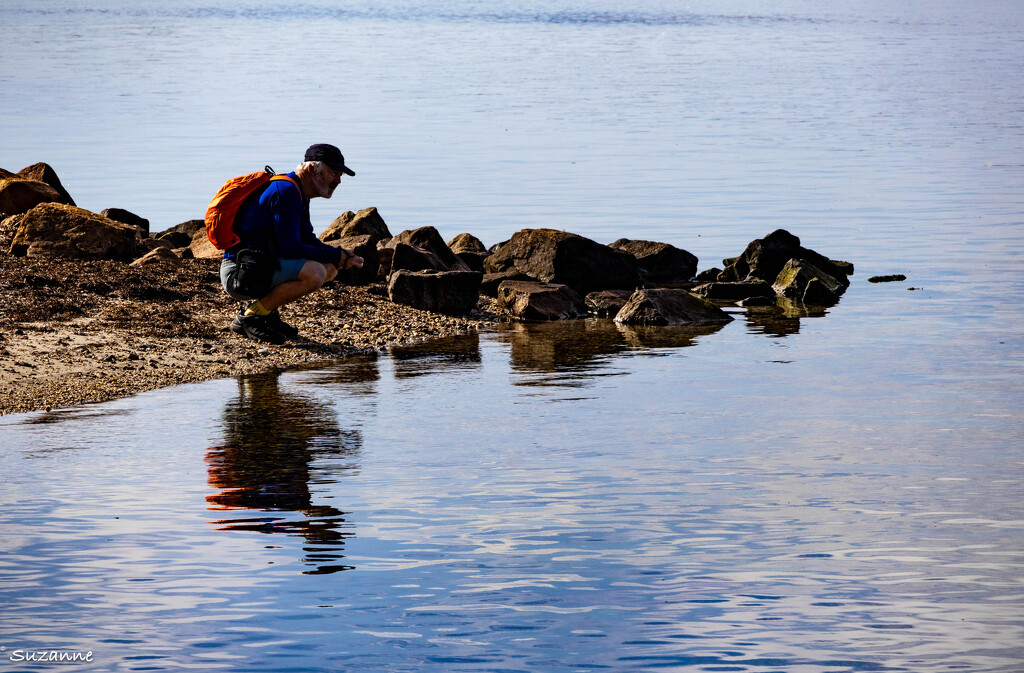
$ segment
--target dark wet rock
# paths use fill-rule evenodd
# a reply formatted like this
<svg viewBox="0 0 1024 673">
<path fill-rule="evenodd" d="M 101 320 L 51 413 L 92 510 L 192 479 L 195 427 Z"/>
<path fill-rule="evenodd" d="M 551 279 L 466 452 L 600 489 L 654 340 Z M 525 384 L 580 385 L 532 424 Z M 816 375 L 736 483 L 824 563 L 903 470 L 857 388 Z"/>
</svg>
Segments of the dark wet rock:
<svg viewBox="0 0 1024 673">
<path fill-rule="evenodd" d="M 466 315 L 476 306 L 479 296 L 479 287 L 482 276 L 480 272 L 464 271 L 417 271 L 397 270 L 392 273 L 388 286 L 388 296 L 393 302 L 429 311 L 451 315 Z"/>
<path fill-rule="evenodd" d="M 664 325 L 702 325 L 728 322 L 733 319 L 720 308 L 709 303 L 683 289 L 658 288 L 637 290 L 626 304 L 614 318 L 615 322 L 625 324 Z"/>
<path fill-rule="evenodd" d="M 16 174 L 22 178 L 42 182 L 48 185 L 56 191 L 60 196 L 59 202 L 74 206 L 76 204 L 74 200 L 64 187 L 61 182 L 56 172 L 51 166 L 44 162 L 40 162 L 24 168 Z"/>
<path fill-rule="evenodd" d="M 716 281 L 718 277 L 722 272 L 722 269 L 715 267 L 710 268 L 695 275 L 695 280 L 702 283 Z"/>
<path fill-rule="evenodd" d="M 471 269 L 475 271 L 483 271 L 483 267 L 484 261 L 490 254 L 480 240 L 468 233 L 460 233 L 447 243 L 448 247 Z"/>
<path fill-rule="evenodd" d="M 636 259 L 629 254 L 578 235 L 552 229 L 525 229 L 518 232 L 485 261 L 485 272 L 490 273 L 513 270 L 518 270 L 544 282 L 567 285 L 581 294 L 607 289 L 635 289 L 643 284 Z"/>
<path fill-rule="evenodd" d="M 578 293 L 566 285 L 531 281 L 505 281 L 498 287 L 497 302 L 500 308 L 513 317 L 524 320 L 559 320 L 583 317 L 586 313 L 585 303 Z"/>
<path fill-rule="evenodd" d="M 777 295 L 788 299 L 800 301 L 806 304 L 823 305 L 831 304 L 838 300 L 846 286 L 837 278 L 809 261 L 802 259 L 790 259 L 778 275 L 773 288 Z M 845 282 L 845 275 L 841 277 Z"/>
<path fill-rule="evenodd" d="M 774 299 L 776 294 L 771 285 L 761 280 L 755 279 L 739 282 L 714 282 L 703 284 L 693 288 L 692 292 L 706 299 L 732 301 L 756 297 L 766 297 Z"/>
<path fill-rule="evenodd" d="M 324 242 L 355 236 L 370 236 L 376 242 L 388 239 L 392 237 L 387 225 L 375 207 L 370 207 L 356 212 L 348 211 L 338 216 L 319 237 Z"/>
<path fill-rule="evenodd" d="M 351 285 L 364 285 L 375 282 L 378 277 L 379 258 L 376 242 L 371 235 L 354 235 L 330 240 L 325 242 L 330 246 L 346 249 L 363 258 L 363 267 L 359 269 L 353 268 L 339 270 L 337 281 Z"/>
<path fill-rule="evenodd" d="M 390 239 L 385 246 L 394 250 L 391 261 L 390 272 L 401 270 L 417 271 L 422 270 L 453 271 L 470 271 L 469 267 L 458 257 L 451 250 L 434 227 L 429 226 L 411 230 L 406 230 Z"/>
<path fill-rule="evenodd" d="M 122 208 L 109 208 L 102 211 L 100 214 L 112 220 L 138 227 L 144 237 L 148 237 L 150 232 L 150 224 L 149 220 Z"/>
<path fill-rule="evenodd" d="M 25 213 L 41 203 L 58 203 L 62 200 L 60 194 L 50 186 L 42 182 L 14 177 L 10 178 L 0 179 L 0 220 L 9 216 Z"/>
<path fill-rule="evenodd" d="M 110 259 L 129 262 L 136 258 L 141 242 L 141 236 L 138 229 L 74 206 L 56 203 L 44 203 L 34 207 L 22 217 L 11 245 L 11 253 L 18 256 L 49 256 L 85 259 Z"/>
<path fill-rule="evenodd" d="M 779 229 L 760 239 L 752 241 L 741 256 L 735 259 L 719 276 L 718 281 L 733 282 L 751 279 L 758 279 L 774 284 L 779 274 L 791 259 L 805 260 L 839 282 L 844 290 L 849 284 L 845 271 L 836 266 L 831 260 L 816 252 L 801 246 L 799 238 L 785 230 Z"/>
<path fill-rule="evenodd" d="M 896 282 L 906 281 L 907 277 L 902 274 L 891 274 L 889 275 L 882 275 L 869 277 L 867 281 L 873 283 Z"/>
<path fill-rule="evenodd" d="M 627 252 L 636 258 L 638 264 L 646 279 L 655 283 L 677 283 L 689 281 L 696 274 L 698 258 L 689 252 L 666 243 L 642 240 L 633 240 L 621 238 L 610 244 L 611 248 Z"/>
<path fill-rule="evenodd" d="M 480 293 L 485 296 L 492 297 L 497 297 L 498 292 L 498 288 L 502 282 L 509 281 L 524 281 L 539 282 L 536 278 L 515 270 L 494 273 L 485 273 L 481 284 Z"/>
<path fill-rule="evenodd" d="M 617 315 L 621 309 L 630 299 L 634 291 L 628 290 L 605 290 L 589 293 L 585 298 L 585 303 L 590 313 L 600 317 L 613 317 Z"/>
<path fill-rule="evenodd" d="M 158 247 L 151 250 L 141 257 L 131 262 L 130 266 L 143 266 L 162 263 L 177 265 L 181 264 L 181 258 L 177 255 L 168 247 Z"/>
<path fill-rule="evenodd" d="M 189 220 L 163 231 L 150 235 L 156 239 L 169 241 L 174 248 L 186 247 L 190 245 L 196 232 L 201 229 L 205 230 L 205 224 L 203 220 Z"/>
<path fill-rule="evenodd" d="M 833 265 L 844 273 L 848 276 L 854 275 L 854 264 L 850 262 L 838 260 L 830 260 Z"/>
</svg>

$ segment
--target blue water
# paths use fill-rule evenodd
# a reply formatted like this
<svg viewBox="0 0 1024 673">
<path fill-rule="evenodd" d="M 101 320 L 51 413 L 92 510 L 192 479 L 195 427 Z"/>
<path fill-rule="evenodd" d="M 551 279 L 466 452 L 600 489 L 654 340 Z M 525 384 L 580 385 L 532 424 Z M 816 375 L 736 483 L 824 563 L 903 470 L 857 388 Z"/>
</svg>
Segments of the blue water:
<svg viewBox="0 0 1024 673">
<path fill-rule="evenodd" d="M 169 388 L 106 404 L 0 418 L 0 670 L 50 669 L 8 660 L 15 650 L 93 651 L 95 661 L 69 670 L 408 671 L 1001 671 L 1024 671 L 1024 331 L 1021 265 L 1024 200 L 1024 7 L 1016 2 L 673 2 L 226 3 L 11 1 L 0 4 L 0 166 L 10 170 L 47 160 L 84 208 L 125 207 L 150 219 L 155 231 L 198 216 L 221 181 L 265 164 L 289 170 L 310 142 L 336 142 L 358 174 L 312 210 L 318 228 L 343 211 L 376 205 L 393 231 L 433 224 L 446 238 L 469 230 L 489 245 L 526 226 L 552 226 L 607 242 L 622 236 L 668 241 L 695 253 L 705 269 L 780 226 L 823 254 L 857 264 L 841 302 L 825 311 L 729 309 L 737 320 L 717 329 L 632 329 L 597 320 L 538 326 L 515 325 L 319 369 Z M 871 274 L 907 273 L 903 284 L 868 284 Z"/>
</svg>

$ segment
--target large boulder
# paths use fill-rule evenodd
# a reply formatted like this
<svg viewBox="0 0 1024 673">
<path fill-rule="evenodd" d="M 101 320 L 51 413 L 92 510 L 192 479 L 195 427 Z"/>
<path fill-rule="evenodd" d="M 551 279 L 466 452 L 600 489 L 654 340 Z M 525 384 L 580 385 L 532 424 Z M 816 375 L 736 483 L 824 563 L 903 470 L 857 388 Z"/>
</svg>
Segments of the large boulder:
<svg viewBox="0 0 1024 673">
<path fill-rule="evenodd" d="M 355 236 L 370 236 L 376 242 L 381 240 L 390 239 L 392 236 L 385 222 L 375 207 L 370 207 L 357 212 L 347 211 L 336 218 L 319 237 L 324 242 Z"/>
<path fill-rule="evenodd" d="M 11 216 L 25 213 L 41 203 L 61 202 L 61 195 L 50 186 L 42 182 L 15 177 L 0 179 L 0 219 Z"/>
<path fill-rule="evenodd" d="M 351 285 L 365 285 L 377 281 L 379 261 L 376 242 L 371 235 L 354 235 L 330 240 L 325 242 L 331 246 L 346 249 L 363 258 L 363 268 L 340 269 L 338 276 L 338 281 Z"/>
<path fill-rule="evenodd" d="M 612 248 L 626 252 L 634 256 L 646 279 L 655 283 L 683 283 L 693 278 L 697 271 L 698 258 L 691 253 L 666 243 L 642 240 L 633 240 L 621 238 L 610 244 Z"/>
<path fill-rule="evenodd" d="M 831 260 L 816 252 L 801 246 L 799 238 L 785 230 L 779 229 L 760 239 L 752 241 L 741 256 L 730 260 L 724 260 L 727 265 L 724 271 L 718 277 L 718 281 L 733 282 L 754 279 L 759 279 L 769 283 L 774 283 L 778 275 L 790 259 L 802 259 L 814 265 L 829 275 L 839 280 L 844 290 L 849 284 L 845 271 L 836 266 Z"/>
<path fill-rule="evenodd" d="M 219 259 L 223 257 L 223 251 L 215 247 L 209 239 L 205 228 L 197 230 L 188 246 L 194 258 L 199 259 Z"/>
<path fill-rule="evenodd" d="M 427 226 L 416 229 L 404 231 L 390 239 L 384 247 L 394 250 L 391 260 L 390 272 L 401 270 L 419 271 L 424 270 L 451 271 L 471 271 L 467 264 L 452 252 L 434 227 Z"/>
<path fill-rule="evenodd" d="M 703 325 L 728 322 L 733 319 L 721 309 L 701 299 L 682 289 L 659 288 L 659 289 L 638 289 L 614 318 L 615 322 L 625 324 L 662 325 Z"/>
<path fill-rule="evenodd" d="M 205 230 L 205 221 L 196 219 L 184 222 L 163 231 L 153 234 L 154 238 L 167 241 L 171 243 L 174 248 L 189 247 L 197 231 L 201 230 Z"/>
<path fill-rule="evenodd" d="M 515 233 L 511 239 L 486 259 L 484 270 L 488 273 L 517 270 L 545 282 L 566 285 L 582 295 L 605 289 L 635 289 L 643 284 L 636 259 L 630 254 L 598 243 L 582 236 L 552 229 L 525 229 Z"/>
<path fill-rule="evenodd" d="M 150 225 L 149 220 L 127 210 L 120 208 L 109 208 L 102 211 L 100 214 L 113 220 L 123 223 L 138 227 L 141 231 L 144 237 L 148 237 L 150 232 Z"/>
<path fill-rule="evenodd" d="M 141 235 L 138 229 L 77 207 L 58 203 L 44 203 L 34 207 L 22 217 L 11 245 L 11 253 L 20 256 L 53 256 L 90 259 L 111 259 L 129 262 L 135 258 L 140 247 Z"/>
<path fill-rule="evenodd" d="M 451 315 L 463 315 L 468 313 L 476 306 L 479 296 L 479 286 L 482 274 L 470 271 L 417 271 L 397 270 L 391 274 L 388 286 L 388 294 L 391 301 L 429 311 Z"/>
<path fill-rule="evenodd" d="M 24 168 L 18 172 L 18 176 L 25 179 L 42 182 L 48 185 L 56 191 L 60 196 L 59 202 L 74 206 L 76 203 L 64 187 L 61 182 L 55 170 L 50 166 L 44 162 L 40 162 Z"/>
<path fill-rule="evenodd" d="M 808 261 L 801 259 L 790 259 L 778 275 L 773 286 L 774 292 L 779 296 L 814 305 L 831 305 L 837 301 L 845 289 L 844 285 L 834 276 Z"/>
<path fill-rule="evenodd" d="M 499 307 L 515 318 L 526 320 L 556 320 L 578 318 L 586 315 L 586 307 L 583 300 L 577 292 L 565 285 L 531 281 L 505 281 L 498 288 L 497 302 Z"/>
<path fill-rule="evenodd" d="M 776 295 L 775 291 L 770 284 L 759 279 L 754 279 L 737 282 L 712 282 L 696 286 L 691 291 L 705 299 L 733 301 L 742 300 L 754 297 L 761 297 L 774 299 Z"/>
<path fill-rule="evenodd" d="M 447 243 L 448 247 L 474 271 L 482 271 L 484 262 L 489 253 L 486 248 L 480 240 L 474 236 L 468 233 L 460 233 Z"/>
<path fill-rule="evenodd" d="M 587 294 L 584 300 L 589 312 L 599 317 L 614 317 L 629 300 L 632 296 L 634 291 L 626 290 L 604 290 Z"/>
</svg>

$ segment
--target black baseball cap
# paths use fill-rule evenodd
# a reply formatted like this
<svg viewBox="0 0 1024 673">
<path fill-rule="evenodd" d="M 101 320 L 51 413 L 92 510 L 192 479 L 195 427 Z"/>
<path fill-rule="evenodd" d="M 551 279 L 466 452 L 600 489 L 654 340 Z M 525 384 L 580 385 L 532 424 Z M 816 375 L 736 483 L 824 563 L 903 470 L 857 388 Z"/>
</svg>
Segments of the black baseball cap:
<svg viewBox="0 0 1024 673">
<path fill-rule="evenodd" d="M 351 176 L 355 176 L 355 172 L 345 165 L 343 156 L 339 149 L 333 145 L 320 143 L 310 146 L 306 151 L 304 161 L 320 161 L 337 171 L 339 171 Z"/>
</svg>

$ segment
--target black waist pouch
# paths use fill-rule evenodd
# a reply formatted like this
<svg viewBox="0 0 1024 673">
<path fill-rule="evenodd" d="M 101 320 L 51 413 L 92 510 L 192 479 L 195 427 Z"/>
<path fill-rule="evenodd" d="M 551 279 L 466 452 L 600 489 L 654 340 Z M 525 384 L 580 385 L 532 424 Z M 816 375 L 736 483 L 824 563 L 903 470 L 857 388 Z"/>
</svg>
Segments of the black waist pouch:
<svg viewBox="0 0 1024 673">
<path fill-rule="evenodd" d="M 279 268 L 277 257 L 271 253 L 248 249 L 243 249 L 237 253 L 236 258 L 237 270 L 229 280 L 233 292 L 258 299 L 267 295 L 272 288 L 271 283 L 273 275 Z"/>
</svg>

